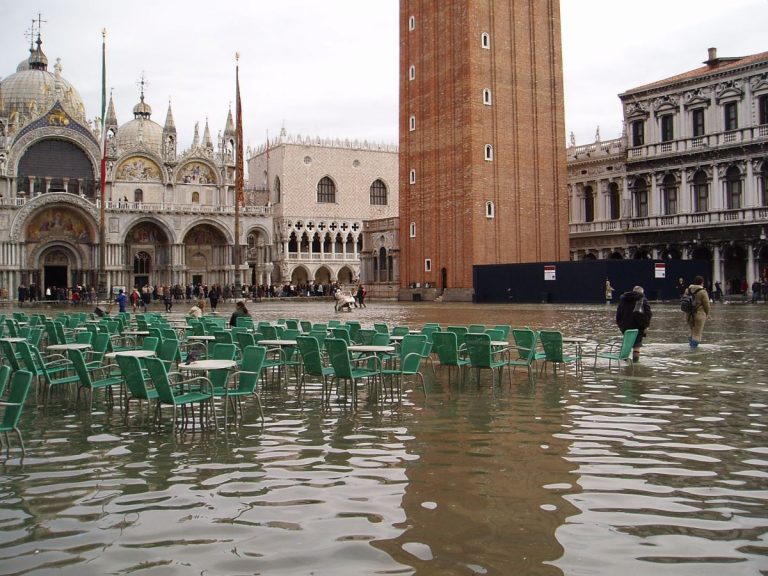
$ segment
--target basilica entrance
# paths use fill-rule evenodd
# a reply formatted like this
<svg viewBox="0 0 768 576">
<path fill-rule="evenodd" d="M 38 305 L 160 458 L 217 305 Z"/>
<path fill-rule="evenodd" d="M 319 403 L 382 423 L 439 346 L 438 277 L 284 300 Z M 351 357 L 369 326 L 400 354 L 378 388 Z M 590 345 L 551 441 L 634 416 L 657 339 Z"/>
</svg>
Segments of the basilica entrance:
<svg viewBox="0 0 768 576">
<path fill-rule="evenodd" d="M 65 288 L 73 285 L 77 282 L 74 276 L 76 268 L 76 260 L 71 252 L 66 248 L 62 246 L 53 246 L 45 251 L 39 261 L 42 274 L 42 286 L 43 290 L 50 288 L 53 294 L 56 289 Z"/>
</svg>

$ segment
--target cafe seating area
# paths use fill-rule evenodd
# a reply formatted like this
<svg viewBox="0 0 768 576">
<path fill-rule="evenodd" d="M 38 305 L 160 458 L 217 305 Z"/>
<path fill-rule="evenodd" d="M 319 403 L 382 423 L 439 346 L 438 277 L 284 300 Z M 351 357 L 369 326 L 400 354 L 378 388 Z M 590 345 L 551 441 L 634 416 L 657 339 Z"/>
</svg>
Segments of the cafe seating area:
<svg viewBox="0 0 768 576">
<path fill-rule="evenodd" d="M 447 326 L 431 323 L 418 327 L 374 323 L 368 327 L 355 320 L 319 322 L 287 317 L 272 322 L 248 316 L 237 318 L 237 326 L 230 327 L 226 318 L 218 315 L 191 316 L 162 313 L 100 315 L 84 312 L 47 315 L 16 312 L 0 317 L 0 407 L 4 411 L 1 432 L 6 453 L 11 442 L 7 432 L 14 432 L 23 451 L 23 441 L 18 424 L 24 410 L 45 409 L 54 403 L 72 410 L 120 410 L 126 419 L 134 405 L 148 426 L 160 430 L 171 427 L 176 431 L 217 430 L 246 421 L 248 403 L 253 403 L 263 426 L 266 411 L 260 396 L 271 391 L 294 395 L 299 403 L 314 400 L 325 406 L 358 407 L 360 403 L 397 406 L 408 391 L 412 398 L 428 398 L 427 376 L 447 372 L 449 387 L 455 375 L 460 384 L 501 385 L 505 374 L 511 387 L 516 368 L 524 369 L 530 384 L 549 370 L 582 374 L 586 338 L 564 336 L 560 331 L 503 325 L 487 326 L 478 324 Z M 625 361 L 631 365 L 631 333 L 612 347 L 595 345 L 593 368 L 606 359 L 610 368 Z"/>
</svg>

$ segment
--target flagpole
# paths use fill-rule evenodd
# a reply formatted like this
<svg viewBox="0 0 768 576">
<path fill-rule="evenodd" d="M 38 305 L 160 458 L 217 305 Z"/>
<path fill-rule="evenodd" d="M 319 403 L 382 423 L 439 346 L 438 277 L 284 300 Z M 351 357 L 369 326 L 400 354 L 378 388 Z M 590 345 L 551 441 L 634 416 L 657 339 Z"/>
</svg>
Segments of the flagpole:
<svg viewBox="0 0 768 576">
<path fill-rule="evenodd" d="M 106 129 L 105 125 L 106 91 L 106 28 L 102 30 L 102 94 L 101 117 L 101 128 L 102 134 L 100 172 L 100 231 L 99 240 L 100 244 L 99 251 L 98 290 L 98 298 L 108 300 L 107 284 L 106 261 L 106 172 Z"/>
<path fill-rule="evenodd" d="M 240 206 L 244 199 L 243 152 L 242 113 L 239 82 L 239 53 L 236 53 L 236 154 L 235 177 L 235 200 L 234 253 L 235 274 L 234 297 L 237 299 L 242 298 L 241 260 L 240 239 Z"/>
</svg>

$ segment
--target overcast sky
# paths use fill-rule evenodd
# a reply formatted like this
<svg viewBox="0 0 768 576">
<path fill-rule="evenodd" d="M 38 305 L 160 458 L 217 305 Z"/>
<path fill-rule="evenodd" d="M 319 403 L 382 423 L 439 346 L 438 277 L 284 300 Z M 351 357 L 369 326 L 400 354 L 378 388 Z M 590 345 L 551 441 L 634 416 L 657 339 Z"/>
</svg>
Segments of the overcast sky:
<svg viewBox="0 0 768 576">
<path fill-rule="evenodd" d="M 152 119 L 162 125 L 170 98 L 182 149 L 191 143 L 195 122 L 199 121 L 201 132 L 207 117 L 213 138 L 223 130 L 228 109 L 235 101 L 235 53 L 239 51 L 245 142 L 253 147 L 278 134 L 282 126 L 290 133 L 397 143 L 399 0 L 221 0 L 217 2 L 193 0 L 133 0 L 126 2 L 99 0 L 0 0 L 0 78 L 10 75 L 28 54 L 29 40 L 24 36 L 39 11 L 43 20 L 43 48 L 52 71 L 56 58 L 61 58 L 64 77 L 74 85 L 84 100 L 88 119 L 100 115 L 101 57 L 101 29 L 107 28 L 107 87 L 113 90 L 119 123 L 128 121 L 139 98 L 139 78 L 146 76 L 145 100 L 153 107 Z M 768 0 L 561 0 L 566 116 L 566 135 L 572 131 L 579 145 L 593 141 L 597 125 L 603 140 L 620 136 L 622 115 L 617 93 L 700 66 L 711 46 L 723 57 L 768 51 L 765 30 L 768 19 Z"/>
</svg>

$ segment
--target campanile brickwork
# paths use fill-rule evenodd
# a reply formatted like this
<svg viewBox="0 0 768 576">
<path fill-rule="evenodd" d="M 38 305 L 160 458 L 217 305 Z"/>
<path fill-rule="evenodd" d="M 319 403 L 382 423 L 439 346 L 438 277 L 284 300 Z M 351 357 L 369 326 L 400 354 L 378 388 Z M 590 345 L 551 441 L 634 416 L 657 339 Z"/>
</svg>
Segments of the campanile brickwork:
<svg viewBox="0 0 768 576">
<path fill-rule="evenodd" d="M 564 260 L 569 258 L 563 92 L 559 0 L 400 0 L 400 201 L 401 289 L 428 284 L 446 299 L 471 299 L 472 265 Z"/>
</svg>

